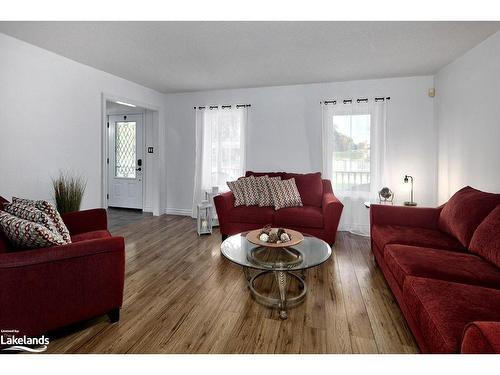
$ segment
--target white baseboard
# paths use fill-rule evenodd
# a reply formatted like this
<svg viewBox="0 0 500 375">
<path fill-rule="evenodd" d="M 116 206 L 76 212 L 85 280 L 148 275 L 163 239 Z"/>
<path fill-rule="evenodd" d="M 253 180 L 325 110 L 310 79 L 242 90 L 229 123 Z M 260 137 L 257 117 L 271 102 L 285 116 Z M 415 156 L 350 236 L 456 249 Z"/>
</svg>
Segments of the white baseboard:
<svg viewBox="0 0 500 375">
<path fill-rule="evenodd" d="M 166 208 L 165 213 L 168 214 L 172 215 L 191 216 L 192 214 L 192 210 L 190 209 L 169 208 L 168 208 Z"/>
</svg>

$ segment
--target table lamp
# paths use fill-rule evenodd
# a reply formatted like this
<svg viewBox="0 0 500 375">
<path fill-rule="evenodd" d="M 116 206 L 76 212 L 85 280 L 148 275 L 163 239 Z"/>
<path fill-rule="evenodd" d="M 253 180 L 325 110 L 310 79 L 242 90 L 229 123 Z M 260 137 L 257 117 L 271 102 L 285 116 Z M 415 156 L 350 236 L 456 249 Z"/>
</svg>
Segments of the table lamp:
<svg viewBox="0 0 500 375">
<path fill-rule="evenodd" d="M 410 197 L 410 201 L 405 201 L 404 204 L 406 206 L 417 206 L 417 203 L 413 201 L 413 177 L 409 175 L 405 175 L 404 178 L 404 183 L 408 183 L 410 180 L 411 184 Z"/>
</svg>

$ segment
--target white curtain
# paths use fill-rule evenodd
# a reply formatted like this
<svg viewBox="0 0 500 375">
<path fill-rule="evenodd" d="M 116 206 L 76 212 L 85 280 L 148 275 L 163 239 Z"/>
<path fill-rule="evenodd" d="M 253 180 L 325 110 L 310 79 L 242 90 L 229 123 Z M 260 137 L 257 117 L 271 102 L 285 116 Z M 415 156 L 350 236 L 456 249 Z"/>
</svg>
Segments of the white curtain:
<svg viewBox="0 0 500 375">
<path fill-rule="evenodd" d="M 196 162 L 193 201 L 192 217 L 196 217 L 197 204 L 205 199 L 205 192 L 212 189 L 212 187 L 218 187 L 219 191 L 228 191 L 227 181 L 235 180 L 243 175 L 245 171 L 246 152 L 245 148 L 248 111 L 247 106 L 236 106 L 196 108 Z"/>
<path fill-rule="evenodd" d="M 363 202 L 378 200 L 378 191 L 387 183 L 386 172 L 386 130 L 387 108 L 388 104 L 386 100 L 369 99 L 368 102 L 358 103 L 355 99 L 351 102 L 322 103 L 322 125 L 323 177 L 332 180 L 334 193 L 344 205 L 339 230 L 350 231 L 357 234 L 369 235 L 369 213 Z"/>
</svg>

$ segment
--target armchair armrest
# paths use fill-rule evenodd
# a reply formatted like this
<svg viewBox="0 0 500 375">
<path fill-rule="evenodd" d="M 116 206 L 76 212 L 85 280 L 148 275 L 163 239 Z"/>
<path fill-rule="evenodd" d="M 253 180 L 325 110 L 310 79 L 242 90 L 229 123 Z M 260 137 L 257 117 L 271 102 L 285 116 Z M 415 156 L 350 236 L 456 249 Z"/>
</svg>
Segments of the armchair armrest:
<svg viewBox="0 0 500 375">
<path fill-rule="evenodd" d="M 435 208 L 419 207 L 410 207 L 373 204 L 370 207 L 370 226 L 377 225 L 399 225 L 417 227 L 432 229 L 436 229 L 438 224 L 439 217 L 442 207 Z"/>
<path fill-rule="evenodd" d="M 336 234 L 344 206 L 334 194 L 332 190 L 331 182 L 328 180 L 323 180 L 323 188 L 322 207 L 324 223 L 324 227 L 325 231 L 330 239 L 329 241 L 330 245 L 335 243 Z"/>
<path fill-rule="evenodd" d="M 229 218 L 229 212 L 234 205 L 235 198 L 233 193 L 229 191 L 218 195 L 214 197 L 214 202 L 219 222 L 219 225 L 223 234 L 225 234 L 225 227 L 228 222 Z"/>
<path fill-rule="evenodd" d="M 0 274 L 4 269 L 18 268 L 30 266 L 41 265 L 48 263 L 64 261 L 70 261 L 74 259 L 112 252 L 124 252 L 124 241 L 123 237 L 109 237 L 107 238 L 95 239 L 71 243 L 70 244 L 39 249 L 4 253 L 0 254 Z"/>
<path fill-rule="evenodd" d="M 107 230 L 107 214 L 105 209 L 100 208 L 98 209 L 93 209 L 73 212 L 67 213 L 62 215 L 62 218 L 70 233 L 72 235 L 93 231 L 100 230 Z"/>
<path fill-rule="evenodd" d="M 461 353 L 470 354 L 500 354 L 500 322 L 472 322 L 465 327 L 461 347 Z"/>
</svg>

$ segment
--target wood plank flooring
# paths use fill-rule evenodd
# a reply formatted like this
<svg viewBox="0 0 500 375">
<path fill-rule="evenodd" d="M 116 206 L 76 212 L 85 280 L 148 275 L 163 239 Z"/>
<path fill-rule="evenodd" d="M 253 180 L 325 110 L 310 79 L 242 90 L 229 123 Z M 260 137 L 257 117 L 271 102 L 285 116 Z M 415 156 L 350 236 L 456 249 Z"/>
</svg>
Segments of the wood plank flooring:
<svg viewBox="0 0 500 375">
<path fill-rule="evenodd" d="M 250 296 L 241 268 L 225 260 L 220 254 L 220 236 L 217 230 L 213 235 L 198 237 L 194 220 L 188 217 L 165 215 L 158 217 L 147 217 L 112 232 L 126 238 L 126 272 L 124 301 L 119 324 L 110 324 L 106 317 L 97 318 L 65 332 L 50 342 L 48 353 L 416 353 L 418 348 L 382 275 L 372 258 L 368 239 L 343 232 L 339 233 L 332 258 L 324 264 L 307 272 L 308 295 L 304 304 L 289 310 L 289 320 L 281 321 L 276 311 L 257 304 Z M 270 277 L 262 286 L 274 290 L 273 281 Z"/>
</svg>

